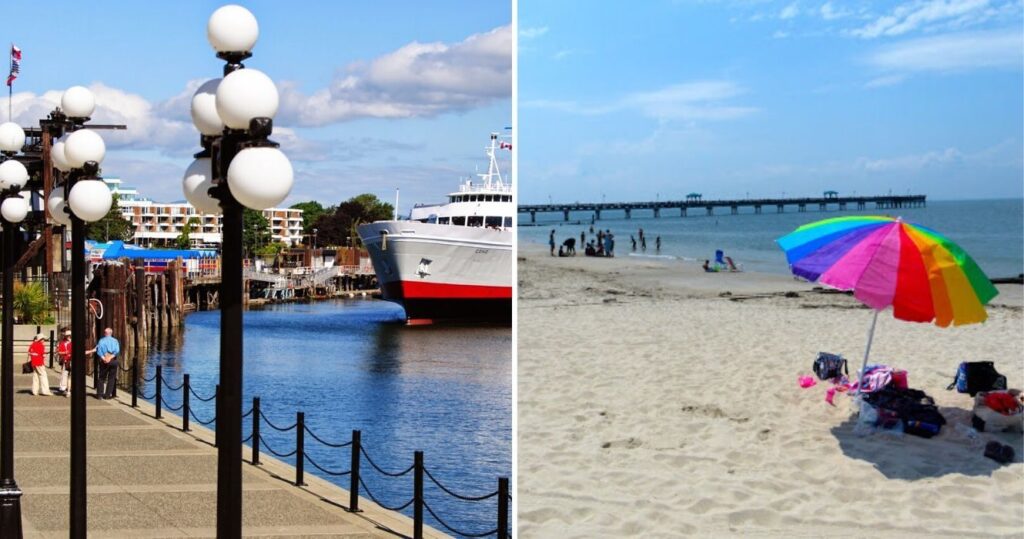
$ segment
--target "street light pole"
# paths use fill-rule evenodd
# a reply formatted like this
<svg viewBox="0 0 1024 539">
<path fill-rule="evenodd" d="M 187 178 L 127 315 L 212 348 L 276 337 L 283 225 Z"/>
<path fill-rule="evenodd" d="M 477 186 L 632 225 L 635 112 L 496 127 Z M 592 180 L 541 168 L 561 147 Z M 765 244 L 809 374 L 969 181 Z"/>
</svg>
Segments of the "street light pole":
<svg viewBox="0 0 1024 539">
<path fill-rule="evenodd" d="M 17 194 L 29 179 L 28 172 L 20 162 L 9 159 L 0 164 L 0 185 L 3 201 L 0 205 L 0 223 L 3 227 L 1 253 L 3 267 L 2 290 L 2 348 L 0 352 L 0 401 L 0 438 L 2 442 L 0 449 L 0 538 L 21 539 L 23 534 L 20 501 L 22 493 L 14 478 L 14 456 L 13 375 L 13 315 L 14 245 L 15 231 L 27 213 L 28 207 L 26 201 Z M 24 131 L 15 124 L 8 122 L 0 125 L 0 152 L 9 158 L 22 149 L 25 139 Z"/>
</svg>

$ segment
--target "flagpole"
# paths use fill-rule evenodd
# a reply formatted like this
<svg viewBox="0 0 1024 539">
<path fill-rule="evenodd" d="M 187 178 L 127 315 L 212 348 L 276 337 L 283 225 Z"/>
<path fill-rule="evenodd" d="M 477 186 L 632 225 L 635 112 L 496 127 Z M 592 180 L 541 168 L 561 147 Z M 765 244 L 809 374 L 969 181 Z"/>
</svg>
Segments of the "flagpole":
<svg viewBox="0 0 1024 539">
<path fill-rule="evenodd" d="M 13 121 L 12 113 L 13 103 L 13 81 L 9 81 L 8 88 L 9 86 L 9 122 Z M 9 75 L 13 68 L 13 52 L 14 46 L 12 41 L 11 46 L 9 53 Z"/>
</svg>

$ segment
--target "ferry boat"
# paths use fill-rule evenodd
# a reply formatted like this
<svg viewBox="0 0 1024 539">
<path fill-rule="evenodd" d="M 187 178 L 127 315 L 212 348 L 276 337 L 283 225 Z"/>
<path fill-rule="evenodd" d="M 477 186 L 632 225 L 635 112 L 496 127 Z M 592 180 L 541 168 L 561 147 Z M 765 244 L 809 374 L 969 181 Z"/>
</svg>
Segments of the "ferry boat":
<svg viewBox="0 0 1024 539">
<path fill-rule="evenodd" d="M 511 149 L 511 144 L 499 140 L 498 133 L 492 133 L 486 152 L 489 159 L 488 172 L 477 175 L 480 181 L 467 180 L 441 204 L 414 206 L 407 220 L 380 221 L 359 226 L 358 233 L 371 258 L 384 299 L 402 304 L 409 324 L 422 324 L 442 320 L 472 320 L 498 322 L 512 322 L 512 286 L 514 275 L 514 206 L 512 184 L 503 180 L 495 153 L 501 149 Z"/>
</svg>

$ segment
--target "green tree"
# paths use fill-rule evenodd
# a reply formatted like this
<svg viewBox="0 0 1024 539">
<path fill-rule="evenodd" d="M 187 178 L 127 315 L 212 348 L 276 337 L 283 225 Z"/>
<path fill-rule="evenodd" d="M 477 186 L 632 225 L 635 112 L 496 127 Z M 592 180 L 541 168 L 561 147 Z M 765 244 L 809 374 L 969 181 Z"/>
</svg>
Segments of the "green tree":
<svg viewBox="0 0 1024 539">
<path fill-rule="evenodd" d="M 190 236 L 194 226 L 199 224 L 199 219 L 194 216 L 189 218 L 183 227 L 181 234 L 177 237 L 175 241 L 177 249 L 189 249 L 191 246 L 191 240 Z"/>
<path fill-rule="evenodd" d="M 243 249 L 247 256 L 255 252 L 261 247 L 269 244 L 271 240 L 270 225 L 269 221 L 263 216 L 262 212 L 245 207 L 243 214 Z"/>
<path fill-rule="evenodd" d="M 341 203 L 330 213 L 325 213 L 315 222 L 315 226 L 318 230 L 318 245 L 345 245 L 346 238 L 351 238 L 354 245 L 359 242 L 356 230 L 360 224 L 381 220 L 392 219 L 394 211 L 393 206 L 380 200 L 373 194 L 362 194 Z"/>
<path fill-rule="evenodd" d="M 87 226 L 86 233 L 88 238 L 104 242 L 115 240 L 127 241 L 131 239 L 135 231 L 135 227 L 133 223 L 123 217 L 119 208 L 119 197 L 114 194 L 112 204 L 110 209 L 106 215 L 98 221 L 91 223 Z"/>
<path fill-rule="evenodd" d="M 289 208 L 294 209 L 299 209 L 303 210 L 303 234 L 311 234 L 317 220 L 326 212 L 335 208 L 325 209 L 318 201 L 308 201 L 294 204 Z"/>
</svg>

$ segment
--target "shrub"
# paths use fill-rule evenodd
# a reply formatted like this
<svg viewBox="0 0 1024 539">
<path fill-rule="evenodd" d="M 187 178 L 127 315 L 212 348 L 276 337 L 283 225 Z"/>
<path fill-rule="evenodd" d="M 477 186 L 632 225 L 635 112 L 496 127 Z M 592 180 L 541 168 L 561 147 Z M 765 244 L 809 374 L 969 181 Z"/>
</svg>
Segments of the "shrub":
<svg viewBox="0 0 1024 539">
<path fill-rule="evenodd" d="M 21 324 L 48 324 L 51 318 L 51 307 L 48 295 L 42 284 L 37 282 L 24 284 L 15 282 L 13 301 L 13 308 Z"/>
</svg>

